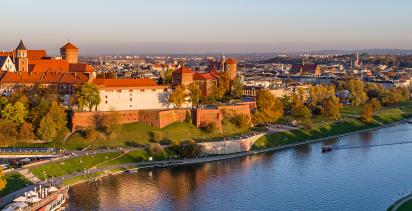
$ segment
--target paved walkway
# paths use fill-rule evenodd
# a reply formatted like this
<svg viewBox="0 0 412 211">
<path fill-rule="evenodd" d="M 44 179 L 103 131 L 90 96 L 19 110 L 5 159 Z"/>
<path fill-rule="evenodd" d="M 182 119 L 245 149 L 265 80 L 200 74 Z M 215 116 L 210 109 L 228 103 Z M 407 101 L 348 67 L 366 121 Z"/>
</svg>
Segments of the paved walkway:
<svg viewBox="0 0 412 211">
<path fill-rule="evenodd" d="M 39 183 L 41 180 L 38 178 L 33 174 L 32 173 L 29 169 L 19 169 L 21 170 L 17 171 L 19 173 L 29 180 L 34 184 Z"/>
</svg>

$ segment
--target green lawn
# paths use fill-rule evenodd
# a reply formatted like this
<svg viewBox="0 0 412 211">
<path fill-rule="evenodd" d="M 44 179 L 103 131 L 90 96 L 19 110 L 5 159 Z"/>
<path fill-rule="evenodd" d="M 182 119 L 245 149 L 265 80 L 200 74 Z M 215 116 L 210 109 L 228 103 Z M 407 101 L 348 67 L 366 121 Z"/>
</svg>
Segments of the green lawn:
<svg viewBox="0 0 412 211">
<path fill-rule="evenodd" d="M 80 149 L 90 145 L 94 148 L 104 147 L 108 146 L 112 147 L 121 146 L 125 147 L 128 146 L 132 146 L 147 145 L 151 140 L 151 132 L 156 131 L 164 131 L 165 139 L 181 141 L 186 140 L 191 138 L 199 141 L 202 140 L 206 140 L 214 138 L 218 138 L 232 135 L 244 133 L 248 131 L 247 129 L 240 129 L 233 125 L 229 124 L 223 126 L 223 133 L 209 134 L 189 123 L 181 122 L 176 122 L 162 129 L 160 129 L 141 123 L 132 123 L 123 125 L 120 131 L 112 135 L 107 137 L 100 133 L 96 138 L 91 138 L 87 139 L 82 136 L 81 133 L 74 133 L 62 147 L 68 149 Z"/>
<path fill-rule="evenodd" d="M 367 124 L 357 119 L 351 118 L 346 119 L 341 121 L 318 123 L 320 122 L 314 124 L 312 129 L 308 130 L 300 129 L 289 131 L 268 135 L 261 138 L 256 142 L 253 148 L 256 149 L 260 149 L 268 147 L 274 147 L 310 140 L 327 137 L 330 136 L 337 135 L 378 126 L 380 125 L 378 122 L 385 124 L 401 120 L 406 117 L 411 115 L 403 113 L 400 109 L 394 108 L 387 108 L 389 109 L 384 109 L 378 112 L 374 115 L 375 122 Z M 353 114 L 357 112 L 356 109 L 351 108 L 347 108 L 344 112 Z"/>
<path fill-rule="evenodd" d="M 99 164 L 105 163 L 123 154 L 120 152 L 113 152 L 111 153 L 105 153 L 93 155 L 84 156 L 70 159 L 62 161 L 58 161 L 54 162 L 41 166 L 35 167 L 30 169 L 32 173 L 40 179 L 44 180 L 45 176 L 43 172 L 46 172 L 46 177 L 56 177 L 82 171 L 85 169 L 89 169 L 98 165 Z"/>
<path fill-rule="evenodd" d="M 11 173 L 13 174 L 6 175 L 5 178 L 7 182 L 5 189 L 1 190 L 0 193 L 0 197 L 2 197 L 8 194 L 18 190 L 32 184 L 31 182 L 24 177 L 19 173 Z"/>
<path fill-rule="evenodd" d="M 140 162 L 146 160 L 148 160 L 149 156 L 149 153 L 145 150 L 136 150 L 129 152 L 116 159 L 110 161 L 106 163 L 103 163 L 97 166 L 100 167 L 109 166 L 121 164 L 134 163 Z"/>
</svg>

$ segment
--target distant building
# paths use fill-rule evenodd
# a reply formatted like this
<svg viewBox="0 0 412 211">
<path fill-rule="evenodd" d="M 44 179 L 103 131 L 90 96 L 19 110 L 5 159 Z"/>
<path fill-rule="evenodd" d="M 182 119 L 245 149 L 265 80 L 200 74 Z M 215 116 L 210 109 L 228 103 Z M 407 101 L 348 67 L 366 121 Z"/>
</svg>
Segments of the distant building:
<svg viewBox="0 0 412 211">
<path fill-rule="evenodd" d="M 295 64 L 297 65 L 292 65 L 291 69 L 289 70 L 289 74 L 294 75 L 311 75 L 320 76 L 321 74 L 321 70 L 319 65 L 315 64 Z"/>
</svg>

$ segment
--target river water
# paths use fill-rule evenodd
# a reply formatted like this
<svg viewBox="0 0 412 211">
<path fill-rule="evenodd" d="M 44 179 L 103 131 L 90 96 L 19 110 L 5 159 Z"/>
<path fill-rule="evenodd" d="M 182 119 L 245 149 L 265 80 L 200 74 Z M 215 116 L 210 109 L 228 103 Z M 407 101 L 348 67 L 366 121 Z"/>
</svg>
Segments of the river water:
<svg viewBox="0 0 412 211">
<path fill-rule="evenodd" d="M 412 142 L 412 128 L 412 124 L 402 124 L 396 126 L 350 136 L 329 140 L 324 143 L 317 143 L 305 145 L 294 148 L 230 160 L 164 169 L 141 170 L 137 173 L 112 176 L 105 178 L 99 182 L 84 183 L 71 188 L 69 193 L 68 210 L 340 210 L 384 210 L 393 202 L 412 191 Z M 336 149 L 328 153 L 321 153 L 320 148 L 326 144 L 333 144 Z"/>
</svg>

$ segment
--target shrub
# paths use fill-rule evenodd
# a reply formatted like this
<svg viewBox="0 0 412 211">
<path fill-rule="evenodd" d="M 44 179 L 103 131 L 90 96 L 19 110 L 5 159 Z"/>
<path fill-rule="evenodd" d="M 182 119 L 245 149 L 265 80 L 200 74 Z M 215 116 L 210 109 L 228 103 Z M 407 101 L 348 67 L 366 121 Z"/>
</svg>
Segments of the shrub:
<svg viewBox="0 0 412 211">
<path fill-rule="evenodd" d="M 209 123 L 206 127 L 206 132 L 209 133 L 216 133 L 221 131 L 220 128 L 216 122 L 213 122 Z"/>
<path fill-rule="evenodd" d="M 154 156 L 155 155 L 157 155 L 163 151 L 163 149 L 161 145 L 157 143 L 152 143 L 151 145 L 150 143 L 149 150 L 150 154 Z"/>
<path fill-rule="evenodd" d="M 84 131 L 83 129 L 83 134 L 84 138 L 89 139 L 93 139 L 97 138 L 98 134 L 98 132 L 94 129 L 90 127 L 88 129 L 87 127 Z"/>
<path fill-rule="evenodd" d="M 158 142 L 162 141 L 165 137 L 165 135 L 163 131 L 153 131 L 150 133 L 151 139 L 151 141 L 154 142 Z"/>
</svg>

